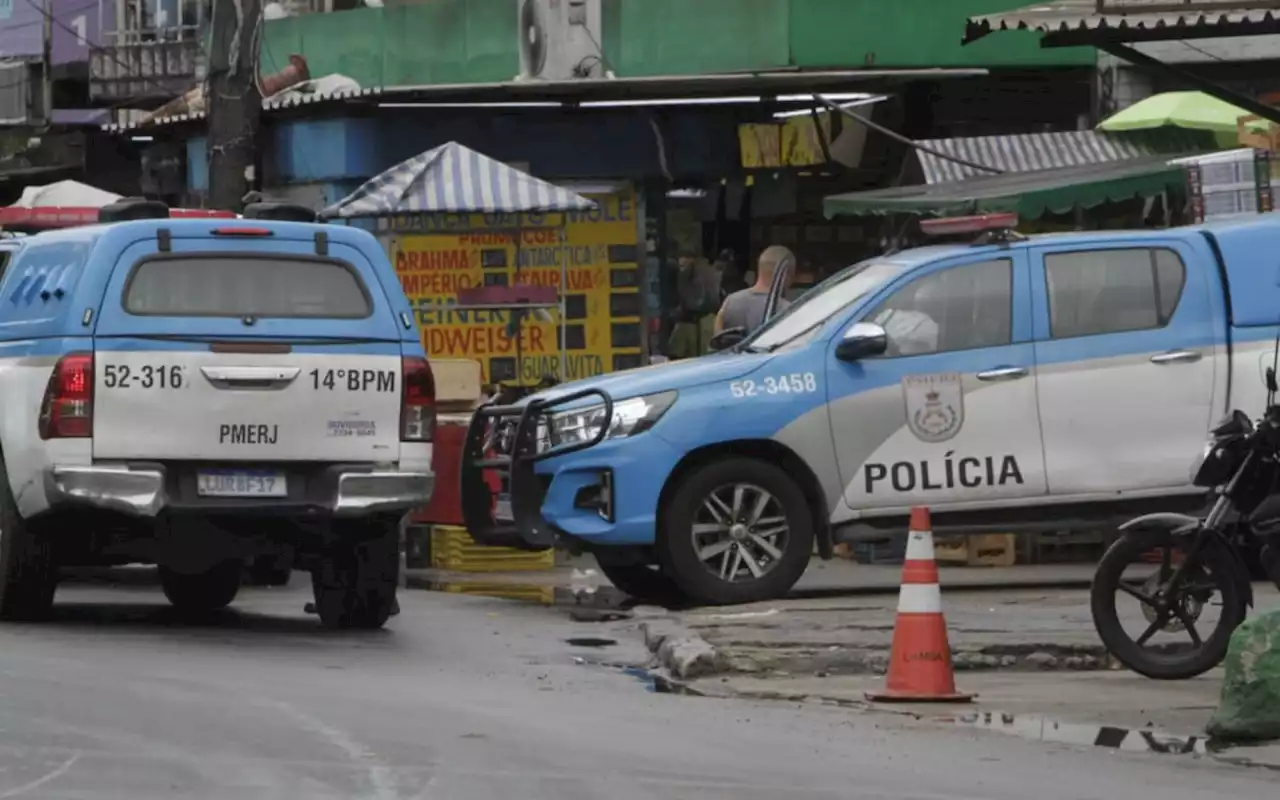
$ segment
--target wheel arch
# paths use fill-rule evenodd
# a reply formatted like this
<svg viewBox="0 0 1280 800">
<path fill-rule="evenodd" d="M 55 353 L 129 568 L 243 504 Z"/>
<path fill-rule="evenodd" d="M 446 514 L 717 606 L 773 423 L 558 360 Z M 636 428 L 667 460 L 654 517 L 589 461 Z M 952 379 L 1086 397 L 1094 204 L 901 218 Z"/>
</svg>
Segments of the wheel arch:
<svg viewBox="0 0 1280 800">
<path fill-rule="evenodd" d="M 657 509 L 657 535 L 661 536 L 665 530 L 664 517 L 668 499 L 686 475 L 705 464 L 726 458 L 750 458 L 781 466 L 796 482 L 807 501 L 815 527 L 815 536 L 819 557 L 829 560 L 833 555 L 833 543 L 828 500 L 817 477 L 807 463 L 789 447 L 771 439 L 742 439 L 708 445 L 694 449 L 685 454 L 668 476 L 659 495 Z"/>
</svg>

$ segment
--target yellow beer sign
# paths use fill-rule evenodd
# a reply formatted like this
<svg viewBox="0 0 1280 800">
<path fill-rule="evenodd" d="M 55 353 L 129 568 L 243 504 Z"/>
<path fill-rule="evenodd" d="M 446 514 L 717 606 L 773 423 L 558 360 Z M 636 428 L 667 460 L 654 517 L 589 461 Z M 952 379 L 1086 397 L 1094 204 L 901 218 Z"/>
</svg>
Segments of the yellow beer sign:
<svg viewBox="0 0 1280 800">
<path fill-rule="evenodd" d="M 640 365 L 641 303 L 638 257 L 638 216 L 635 194 L 631 190 L 609 195 L 591 195 L 599 208 L 582 212 L 511 215 L 454 215 L 394 221 L 398 233 L 392 241 L 391 256 L 407 296 L 416 309 L 424 347 L 430 356 L 479 360 L 486 381 L 531 384 L 550 374 L 567 381 Z M 477 309 L 457 306 L 458 292 L 480 286 L 554 286 L 565 298 L 564 320 L 556 308 L 519 313 L 502 309 Z M 560 265 L 563 259 L 567 267 L 563 286 Z"/>
<path fill-rule="evenodd" d="M 741 162 L 743 167 L 749 169 L 816 166 L 825 163 L 822 145 L 822 138 L 829 142 L 831 137 L 831 123 L 829 115 L 824 112 L 818 115 L 821 127 L 810 116 L 792 117 L 777 123 L 745 123 L 738 126 Z"/>
</svg>

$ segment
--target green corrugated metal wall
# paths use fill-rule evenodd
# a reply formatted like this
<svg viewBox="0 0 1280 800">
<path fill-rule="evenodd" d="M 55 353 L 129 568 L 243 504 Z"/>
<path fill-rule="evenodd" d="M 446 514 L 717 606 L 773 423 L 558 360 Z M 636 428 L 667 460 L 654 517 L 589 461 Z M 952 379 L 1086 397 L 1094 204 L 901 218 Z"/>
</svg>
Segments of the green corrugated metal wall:
<svg viewBox="0 0 1280 800">
<path fill-rule="evenodd" d="M 1028 32 L 1003 32 L 966 46 L 960 45 L 966 17 L 1011 10 L 1027 5 L 1027 0 L 790 0 L 790 46 L 795 65 L 808 68 L 844 66 L 915 67 L 1018 67 L 1087 66 L 1096 62 L 1093 48 L 1039 48 L 1039 35 Z"/>
<path fill-rule="evenodd" d="M 514 0 L 438 0 L 426 3 L 308 15 L 266 22 L 262 48 L 263 72 L 278 70 L 292 53 L 305 55 L 313 76 L 341 73 L 366 86 L 483 82 L 509 80 L 518 73 L 517 22 Z"/>
<path fill-rule="evenodd" d="M 1089 48 L 1040 49 L 1035 33 L 1001 33 L 964 48 L 959 43 L 966 16 L 1016 8 L 1026 0 L 685 0 L 602 0 L 603 42 L 609 61 L 620 76 L 703 73 L 784 68 L 915 67 L 1034 67 L 1090 65 L 1095 53 Z M 507 81 L 519 71 L 516 0 L 425 0 L 413 4 L 311 15 L 267 22 L 262 49 L 264 72 L 280 68 L 292 52 L 306 56 L 314 76 L 341 72 L 366 86 Z"/>
</svg>

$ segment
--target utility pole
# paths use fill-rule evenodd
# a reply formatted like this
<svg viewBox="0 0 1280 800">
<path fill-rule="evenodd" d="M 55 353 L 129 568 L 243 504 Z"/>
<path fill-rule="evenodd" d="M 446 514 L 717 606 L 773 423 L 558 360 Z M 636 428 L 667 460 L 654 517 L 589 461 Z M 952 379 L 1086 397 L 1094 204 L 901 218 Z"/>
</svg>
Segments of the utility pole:
<svg viewBox="0 0 1280 800">
<path fill-rule="evenodd" d="M 53 88 L 52 69 L 53 9 L 51 0 L 43 0 L 42 11 L 43 22 L 42 41 L 42 122 L 46 127 L 52 123 Z"/>
<path fill-rule="evenodd" d="M 209 122 L 208 155 L 209 192 L 208 205 L 215 209 L 240 210 L 242 198 L 252 186 L 262 99 L 258 87 L 257 52 L 262 16 L 262 0 L 213 0 L 212 27 L 206 85 L 206 100 Z"/>
</svg>

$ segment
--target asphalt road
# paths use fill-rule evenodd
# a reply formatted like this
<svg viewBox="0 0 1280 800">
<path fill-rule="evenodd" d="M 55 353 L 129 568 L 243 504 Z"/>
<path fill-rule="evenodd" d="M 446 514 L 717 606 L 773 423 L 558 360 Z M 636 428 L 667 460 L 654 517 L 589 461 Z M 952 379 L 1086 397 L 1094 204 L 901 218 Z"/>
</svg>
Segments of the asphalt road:
<svg viewBox="0 0 1280 800">
<path fill-rule="evenodd" d="M 0 626 L 0 799 L 301 798 L 469 800 L 722 798 L 728 800 L 800 798 L 924 800 L 1074 800 L 1125 797 L 1259 799 L 1275 795 L 1275 773 L 1215 765 L 1186 757 L 1136 755 L 1052 745 L 822 706 L 700 699 L 656 693 L 622 670 L 577 660 L 639 657 L 632 642 L 587 649 L 566 643 L 570 637 L 599 635 L 601 626 L 571 622 L 561 611 L 497 600 L 421 592 L 408 592 L 390 629 L 376 634 L 330 634 L 304 613 L 304 580 L 293 589 L 247 591 L 233 612 L 202 626 L 174 621 L 156 589 L 73 586 L 60 588 L 56 621 L 38 626 Z"/>
</svg>

